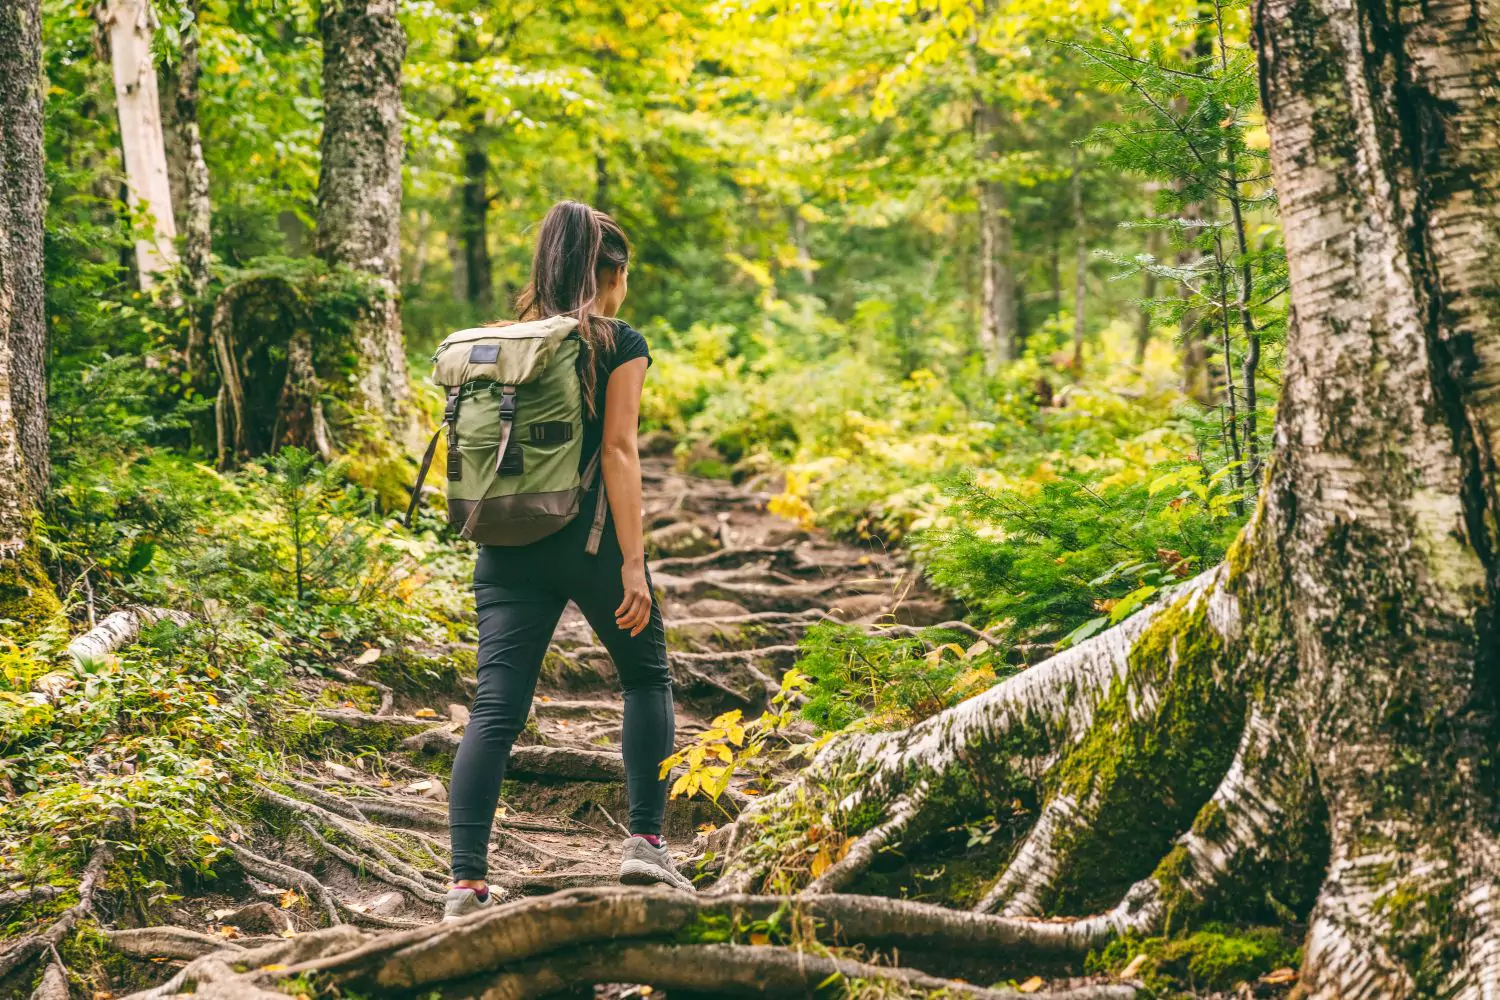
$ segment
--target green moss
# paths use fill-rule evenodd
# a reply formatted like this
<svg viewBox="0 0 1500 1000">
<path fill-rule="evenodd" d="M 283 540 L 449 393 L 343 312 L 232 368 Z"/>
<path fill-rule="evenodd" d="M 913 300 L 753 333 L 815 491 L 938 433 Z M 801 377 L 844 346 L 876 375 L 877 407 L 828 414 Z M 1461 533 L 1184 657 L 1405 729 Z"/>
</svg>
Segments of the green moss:
<svg viewBox="0 0 1500 1000">
<path fill-rule="evenodd" d="M 349 684 L 330 684 L 319 691 L 318 702 L 320 706 L 330 708 L 341 707 L 347 703 L 353 705 L 356 709 L 372 714 L 378 710 L 380 702 L 380 693 L 377 689 L 363 685 Z"/>
<path fill-rule="evenodd" d="M 396 695 L 428 704 L 440 696 L 467 701 L 467 690 L 463 678 L 473 676 L 477 668 L 477 653 L 472 646 L 441 647 L 438 651 L 431 652 L 406 646 L 397 646 L 387 650 L 370 666 L 362 669 L 375 679 L 391 687 Z"/>
<path fill-rule="evenodd" d="M 1057 791 L 1082 801 L 1098 795 L 1101 820 L 1060 846 L 1074 859 L 1057 889 L 1057 907 L 1075 913 L 1107 906 L 1131 884 L 1149 873 L 1217 788 L 1232 759 L 1245 711 L 1244 697 L 1222 686 L 1219 673 L 1227 657 L 1222 638 L 1207 620 L 1206 601 L 1183 598 L 1160 614 L 1132 648 L 1125 679 L 1116 684 L 1098 707 L 1092 728 L 1051 779 Z M 1155 694 L 1150 702 L 1141 701 L 1147 691 Z"/>
<path fill-rule="evenodd" d="M 30 638 L 39 629 L 57 616 L 61 609 L 52 582 L 45 572 L 30 539 L 26 539 L 18 554 L 11 558 L 0 560 L 0 622 L 13 623 L 4 625 L 7 634 L 23 639 Z"/>
<path fill-rule="evenodd" d="M 366 452 L 346 459 L 345 469 L 348 479 L 374 494 L 382 511 L 403 511 L 409 502 L 416 471 L 410 460 L 393 447 L 374 442 L 368 446 Z"/>
<path fill-rule="evenodd" d="M 1237 929 L 1221 925 L 1208 925 L 1192 934 L 1142 939 L 1128 936 L 1112 942 L 1103 952 L 1088 956 L 1086 972 L 1116 974 L 1138 955 L 1145 954 L 1146 960 L 1138 969 L 1138 975 L 1153 995 L 1166 996 L 1232 989 L 1239 983 L 1249 982 L 1275 969 L 1300 965 L 1300 955 L 1294 935 L 1280 928 Z"/>
</svg>

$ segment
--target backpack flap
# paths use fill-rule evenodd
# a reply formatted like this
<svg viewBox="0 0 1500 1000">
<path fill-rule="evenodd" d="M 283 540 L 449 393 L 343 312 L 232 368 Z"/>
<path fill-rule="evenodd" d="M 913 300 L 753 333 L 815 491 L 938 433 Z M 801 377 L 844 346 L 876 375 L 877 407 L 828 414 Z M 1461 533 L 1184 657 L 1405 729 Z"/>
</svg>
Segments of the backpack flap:
<svg viewBox="0 0 1500 1000">
<path fill-rule="evenodd" d="M 559 346 L 578 327 L 577 319 L 567 316 L 555 316 L 548 319 L 500 326 L 471 328 L 453 333 L 442 342 L 433 358 L 433 382 L 451 389 L 475 381 L 488 381 L 513 386 L 522 385 L 537 379 L 546 370 Z"/>
</svg>

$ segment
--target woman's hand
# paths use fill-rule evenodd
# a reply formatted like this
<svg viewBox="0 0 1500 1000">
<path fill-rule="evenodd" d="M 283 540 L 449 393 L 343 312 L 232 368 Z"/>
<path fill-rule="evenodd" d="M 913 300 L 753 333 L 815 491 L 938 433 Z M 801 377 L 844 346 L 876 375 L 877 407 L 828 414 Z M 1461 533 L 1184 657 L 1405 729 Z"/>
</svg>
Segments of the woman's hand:
<svg viewBox="0 0 1500 1000">
<path fill-rule="evenodd" d="M 641 633 L 650 622 L 652 607 L 652 597 L 647 580 L 643 559 L 626 560 L 621 570 L 624 596 L 621 604 L 615 613 L 617 626 L 635 636 Z"/>
</svg>

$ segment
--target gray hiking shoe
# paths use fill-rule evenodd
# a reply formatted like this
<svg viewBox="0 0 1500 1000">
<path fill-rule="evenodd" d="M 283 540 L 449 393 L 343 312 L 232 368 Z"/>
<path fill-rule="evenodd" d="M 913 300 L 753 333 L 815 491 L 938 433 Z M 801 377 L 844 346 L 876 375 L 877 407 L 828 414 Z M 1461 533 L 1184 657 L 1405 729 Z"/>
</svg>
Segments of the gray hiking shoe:
<svg viewBox="0 0 1500 1000">
<path fill-rule="evenodd" d="M 650 885 L 663 884 L 688 892 L 697 892 L 692 882 L 678 872 L 665 846 L 657 847 L 639 837 L 632 836 L 624 841 L 619 880 L 624 885 Z"/>
<path fill-rule="evenodd" d="M 460 920 L 474 914 L 486 911 L 495 905 L 497 894 L 492 886 L 482 901 L 477 892 L 472 889 L 464 887 L 454 887 L 447 892 L 444 908 L 443 922 L 450 922 Z"/>
</svg>

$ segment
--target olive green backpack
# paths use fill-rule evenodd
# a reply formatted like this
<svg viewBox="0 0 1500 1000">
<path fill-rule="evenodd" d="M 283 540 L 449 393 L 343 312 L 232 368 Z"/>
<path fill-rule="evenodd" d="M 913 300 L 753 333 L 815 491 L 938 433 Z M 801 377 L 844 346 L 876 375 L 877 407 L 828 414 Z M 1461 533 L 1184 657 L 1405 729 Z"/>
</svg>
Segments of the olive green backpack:
<svg viewBox="0 0 1500 1000">
<path fill-rule="evenodd" d="M 573 317 L 557 316 L 542 320 L 458 331 L 445 338 L 433 357 L 433 381 L 447 390 L 444 423 L 448 433 L 447 500 L 449 520 L 462 537 L 484 545 L 521 546 L 555 533 L 576 518 L 583 493 L 600 477 L 597 453 L 580 473 L 584 409 L 577 363 L 582 346 Z M 409 527 L 443 427 L 439 428 L 426 450 L 406 518 Z M 586 551 L 597 553 L 607 512 L 602 486 Z"/>
</svg>

